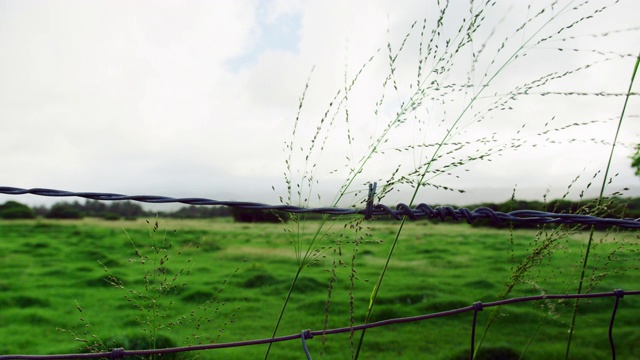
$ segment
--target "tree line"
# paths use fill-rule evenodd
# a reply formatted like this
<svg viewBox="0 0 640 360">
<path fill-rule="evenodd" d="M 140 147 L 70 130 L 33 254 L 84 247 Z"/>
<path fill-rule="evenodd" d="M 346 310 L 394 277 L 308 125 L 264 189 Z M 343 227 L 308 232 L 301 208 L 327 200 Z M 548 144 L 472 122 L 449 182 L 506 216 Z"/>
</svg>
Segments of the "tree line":
<svg viewBox="0 0 640 360">
<path fill-rule="evenodd" d="M 180 218 L 205 218 L 227 216 L 231 216 L 230 210 L 223 207 L 199 207 L 191 206 L 181 208 L 175 211 L 167 211 L 159 212 L 146 210 L 140 205 L 131 201 L 104 202 L 95 200 L 87 200 L 83 203 L 77 201 L 71 202 L 58 202 L 49 207 L 43 206 L 30 207 L 15 201 L 8 201 L 4 204 L 0 206 L 0 218 L 7 219 L 32 219 L 38 217 L 56 219 L 80 219 L 86 217 L 92 217 L 103 218 L 111 220 L 123 219 L 134 219 L 142 217 L 156 216 L 160 216 Z"/>
<path fill-rule="evenodd" d="M 112 220 L 159 216 L 171 218 L 194 219 L 202 219 L 220 217 L 231 217 L 238 222 L 286 222 L 289 217 L 289 213 L 266 210 L 250 210 L 219 206 L 185 206 L 173 211 L 147 211 L 140 204 L 129 201 L 105 202 L 94 200 L 87 200 L 83 203 L 77 201 L 55 203 L 50 207 L 42 206 L 30 207 L 15 201 L 8 201 L 0 206 L 0 219 L 33 219 L 38 217 L 56 219 L 78 219 L 86 217 L 94 217 Z M 513 199 L 502 203 L 483 203 L 465 206 L 472 210 L 478 207 L 487 207 L 493 210 L 506 213 L 517 210 L 538 210 L 558 213 L 587 214 L 601 217 L 618 218 L 640 218 L 640 198 L 627 198 L 613 197 L 605 200 L 597 207 L 595 200 L 572 201 L 566 200 L 556 200 L 545 203 L 537 201 L 526 201 Z M 537 224 L 525 223 L 506 223 L 497 225 L 486 219 L 473 221 L 473 226 L 490 226 L 524 228 L 535 228 Z"/>
<path fill-rule="evenodd" d="M 287 214 L 280 212 L 238 209 L 222 206 L 185 206 L 173 211 L 147 211 L 140 204 L 129 201 L 105 202 L 94 200 L 87 200 L 83 203 L 77 201 L 71 202 L 58 202 L 49 207 L 43 206 L 30 207 L 24 204 L 14 201 L 8 201 L 0 206 L 0 219 L 33 219 L 37 218 L 62 219 L 81 219 L 85 217 L 103 218 L 109 220 L 129 219 L 131 220 L 144 217 L 153 217 L 158 216 L 163 217 L 189 219 L 200 219 L 220 217 L 232 217 L 239 222 L 277 222 L 284 221 L 288 218 Z"/>
</svg>

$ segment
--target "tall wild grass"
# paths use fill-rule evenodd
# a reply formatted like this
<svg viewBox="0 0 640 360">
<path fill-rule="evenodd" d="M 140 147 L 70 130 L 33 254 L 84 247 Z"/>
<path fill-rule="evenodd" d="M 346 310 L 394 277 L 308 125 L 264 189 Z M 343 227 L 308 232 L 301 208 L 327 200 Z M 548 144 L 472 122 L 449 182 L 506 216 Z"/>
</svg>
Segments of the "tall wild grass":
<svg viewBox="0 0 640 360">
<path fill-rule="evenodd" d="M 525 161 L 540 149 L 565 144 L 589 143 L 613 150 L 618 138 L 600 136 L 605 130 L 613 134 L 624 117 L 612 115 L 620 109 L 610 105 L 622 95 L 632 95 L 631 88 L 625 93 L 581 88 L 580 79 L 611 63 L 627 64 L 636 55 L 625 50 L 606 50 L 595 47 L 610 39 L 639 32 L 637 28 L 591 34 L 588 27 L 618 2 L 580 1 L 516 4 L 508 10 L 493 1 L 467 3 L 465 15 L 454 11 L 455 2 L 438 1 L 428 16 L 408 25 L 402 37 L 389 30 L 389 41 L 355 71 L 344 70 L 344 84 L 329 98 L 323 111 L 307 110 L 309 92 L 317 81 L 312 70 L 300 97 L 292 131 L 285 145 L 286 154 L 284 175 L 285 195 L 280 198 L 283 203 L 303 206 L 322 205 L 363 207 L 367 199 L 368 184 L 378 182 L 376 201 L 382 203 L 404 202 L 411 205 L 427 201 L 434 192 L 465 193 L 465 187 L 472 186 L 481 162 L 490 168 L 492 160 L 517 154 Z M 352 288 L 362 285 L 371 289 L 367 308 L 356 308 L 350 291 L 351 324 L 370 321 L 375 312 L 378 295 L 393 285 L 384 282 L 396 248 L 402 245 L 404 219 L 399 222 L 390 251 L 375 281 L 363 282 L 357 276 L 359 253 L 367 242 L 374 241 L 376 235 L 368 233 L 361 220 L 352 217 L 338 218 L 326 216 L 310 237 L 304 237 L 305 215 L 294 215 L 286 230 L 297 257 L 296 269 L 272 333 L 275 337 L 300 275 L 308 266 L 325 266 L 329 275 L 324 325 L 328 326 L 335 289 L 332 285 L 339 276 L 346 276 Z M 535 278 L 536 270 L 557 251 L 567 251 L 566 237 L 580 228 L 561 226 L 552 228 L 542 227 L 529 255 L 513 265 L 512 274 L 497 297 L 505 298 L 517 287 L 532 287 L 541 293 L 548 291 L 543 280 Z M 567 274 L 567 292 L 585 292 L 610 271 L 625 271 L 623 266 L 610 262 L 593 267 L 593 284 L 583 288 L 590 252 L 594 249 L 593 232 L 584 248 L 583 262 L 577 265 L 577 274 Z M 593 174 L 577 174 L 564 196 L 575 196 L 576 187 L 582 185 L 581 199 L 594 181 L 603 181 L 598 201 L 584 204 L 581 213 L 600 214 L 609 177 L 610 157 L 606 168 Z M 608 116 L 578 117 L 572 115 L 571 106 L 580 106 L 583 97 L 601 101 Z M 352 335 L 351 355 L 355 360 L 366 347 L 366 331 Z M 478 352 L 499 315 L 499 309 L 492 316 L 478 345 Z M 564 108 L 539 119 L 539 109 L 557 106 L 559 97 Z M 328 201 L 320 181 L 327 181 L 337 189 Z M 567 359 L 575 325 L 568 326 Z M 498 167 L 493 169 L 497 178 L 511 170 Z M 581 40 L 587 36 L 596 40 L 593 47 Z M 349 268 L 347 272 L 336 272 L 337 267 Z M 582 180 L 593 176 L 585 187 Z M 579 305 L 577 301 L 573 310 L 574 318 Z M 348 150 L 337 154 L 336 148 Z M 269 357 L 270 345 L 264 359 Z"/>
</svg>

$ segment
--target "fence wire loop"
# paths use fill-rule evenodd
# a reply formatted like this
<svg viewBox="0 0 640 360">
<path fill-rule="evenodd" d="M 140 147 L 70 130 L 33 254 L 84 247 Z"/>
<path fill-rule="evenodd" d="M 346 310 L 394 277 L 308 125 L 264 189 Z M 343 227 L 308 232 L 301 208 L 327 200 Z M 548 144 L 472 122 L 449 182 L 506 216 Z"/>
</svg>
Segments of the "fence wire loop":
<svg viewBox="0 0 640 360">
<path fill-rule="evenodd" d="M 396 209 L 398 213 L 396 218 L 402 218 L 402 216 L 405 216 L 412 220 L 416 220 L 417 216 L 411 209 L 408 205 L 403 203 L 399 203 L 398 205 L 397 203 Z"/>
<path fill-rule="evenodd" d="M 473 303 L 473 308 L 474 312 L 484 311 L 484 306 L 482 302 L 480 301 Z"/>
<path fill-rule="evenodd" d="M 624 291 L 621 289 L 616 289 L 614 290 L 614 294 L 615 294 L 617 298 L 623 298 L 624 296 Z"/>
<path fill-rule="evenodd" d="M 111 350 L 110 357 L 112 360 L 124 358 L 126 354 L 124 348 L 115 348 Z"/>
<path fill-rule="evenodd" d="M 301 333 L 301 339 L 303 350 L 308 360 L 312 360 L 311 356 L 306 343 L 306 339 L 310 339 L 314 337 L 310 329 L 306 329 L 308 330 L 303 330 Z"/>
<path fill-rule="evenodd" d="M 478 302 L 473 303 L 472 308 L 474 312 L 473 316 L 472 327 L 471 338 L 470 353 L 469 360 L 473 360 L 474 356 L 475 348 L 475 337 L 477 318 L 477 313 L 484 310 L 484 306 L 482 302 L 480 301 L 476 301 Z"/>
</svg>

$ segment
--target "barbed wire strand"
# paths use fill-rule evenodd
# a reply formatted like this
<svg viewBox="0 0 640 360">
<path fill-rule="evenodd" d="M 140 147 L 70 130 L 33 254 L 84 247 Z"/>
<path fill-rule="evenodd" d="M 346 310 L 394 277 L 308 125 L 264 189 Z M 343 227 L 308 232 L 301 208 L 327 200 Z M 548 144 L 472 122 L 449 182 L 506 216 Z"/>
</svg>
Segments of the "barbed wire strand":
<svg viewBox="0 0 640 360">
<path fill-rule="evenodd" d="M 352 209 L 331 207 L 304 208 L 291 205 L 271 205 L 253 202 L 229 201 L 222 201 L 204 198 L 176 198 L 153 195 L 126 195 L 111 193 L 85 192 L 74 192 L 41 188 L 27 189 L 1 186 L 0 193 L 11 195 L 21 195 L 28 194 L 51 197 L 79 197 L 93 200 L 106 201 L 133 201 L 156 204 L 165 203 L 179 203 L 191 205 L 225 206 L 243 209 L 256 210 L 275 210 L 293 213 L 315 213 L 333 215 L 364 215 L 367 220 L 377 216 L 390 216 L 398 220 L 406 217 L 411 220 L 416 220 L 421 218 L 459 221 L 464 220 L 471 223 L 479 219 L 489 219 L 495 224 L 501 224 L 505 222 L 514 222 L 540 224 L 571 224 L 615 226 L 632 229 L 640 229 L 640 219 L 631 219 L 605 218 L 588 215 L 549 212 L 534 210 L 517 210 L 505 213 L 493 210 L 487 207 L 479 207 L 473 210 L 465 208 L 455 208 L 448 206 L 438 206 L 434 208 L 426 204 L 422 203 L 412 208 L 403 203 L 396 204 L 395 209 L 383 204 L 372 205 L 369 200 L 366 209 Z"/>
<path fill-rule="evenodd" d="M 609 326 L 610 342 L 613 358 L 615 360 L 615 347 L 611 336 L 615 317 L 620 299 L 627 295 L 631 296 L 640 295 L 640 290 L 628 291 L 617 289 L 611 292 L 580 294 L 551 294 L 513 298 L 484 303 L 476 302 L 470 306 L 441 312 L 408 317 L 391 319 L 349 327 L 315 331 L 305 330 L 296 334 L 263 339 L 233 342 L 147 350 L 126 350 L 122 348 L 113 349 L 107 352 L 95 353 L 64 354 L 52 355 L 0 355 L 0 360 L 18 359 L 23 360 L 85 359 L 106 358 L 118 359 L 127 356 L 139 356 L 210 350 L 234 347 L 249 346 L 303 339 L 303 345 L 306 355 L 310 358 L 306 344 L 306 340 L 318 335 L 323 336 L 344 333 L 397 324 L 415 322 L 429 319 L 449 316 L 474 311 L 473 328 L 475 330 L 475 322 L 477 313 L 485 308 L 534 301 L 560 299 L 564 299 L 616 297 L 614 308 Z M 474 347 L 472 339 L 471 357 L 473 356 Z M 472 338 L 476 332 L 472 330 Z"/>
</svg>

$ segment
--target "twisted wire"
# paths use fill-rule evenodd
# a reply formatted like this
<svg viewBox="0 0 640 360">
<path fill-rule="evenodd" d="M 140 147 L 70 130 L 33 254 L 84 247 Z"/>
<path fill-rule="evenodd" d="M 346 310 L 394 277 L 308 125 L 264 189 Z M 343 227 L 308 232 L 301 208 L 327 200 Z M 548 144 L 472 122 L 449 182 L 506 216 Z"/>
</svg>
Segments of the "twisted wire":
<svg viewBox="0 0 640 360">
<path fill-rule="evenodd" d="M 434 208 L 422 202 L 413 208 L 403 203 L 399 203 L 393 208 L 383 204 L 369 205 L 364 209 L 354 209 L 329 207 L 306 208 L 290 205 L 272 205 L 253 202 L 231 201 L 222 201 L 203 198 L 176 198 L 153 195 L 126 195 L 111 193 L 85 192 L 74 192 L 41 188 L 26 189 L 11 187 L 0 187 L 0 193 L 11 195 L 21 195 L 28 194 L 51 197 L 79 197 L 93 200 L 106 201 L 133 201 L 158 204 L 163 203 L 180 203 L 190 205 L 224 206 L 252 210 L 275 210 L 293 213 L 313 213 L 333 215 L 364 215 L 366 219 L 376 216 L 390 216 L 400 221 L 404 216 L 411 220 L 416 220 L 421 218 L 447 220 L 464 221 L 471 223 L 479 219 L 488 219 L 495 224 L 501 224 L 505 222 L 514 222 L 540 224 L 571 224 L 616 226 L 633 229 L 640 229 L 640 219 L 623 218 L 605 218 L 588 215 L 557 213 L 534 210 L 517 210 L 505 213 L 493 210 L 487 207 L 479 207 L 473 210 L 465 208 L 455 208 L 448 206 L 438 206 Z"/>
<path fill-rule="evenodd" d="M 524 302 L 557 299 L 564 299 L 616 297 L 611 319 L 609 323 L 609 334 L 611 332 L 619 302 L 624 296 L 640 295 L 640 290 L 628 291 L 617 289 L 611 292 L 579 294 L 551 294 L 513 298 L 484 303 L 478 302 L 466 307 L 434 313 L 415 316 L 391 319 L 348 327 L 315 331 L 305 330 L 300 333 L 270 338 L 224 343 L 187 346 L 161 349 L 139 350 L 125 350 L 119 347 L 108 352 L 96 353 L 63 354 L 51 355 L 0 355 L 0 360 L 18 359 L 23 360 L 85 359 L 108 358 L 121 358 L 127 356 L 143 356 L 209 350 L 215 349 L 256 345 L 301 339 L 306 354 L 308 354 L 305 340 L 313 337 L 345 333 L 395 324 L 415 322 L 430 319 L 449 316 L 469 312 L 474 312 L 472 325 L 474 330 L 478 312 L 486 308 Z M 611 339 L 612 354 L 615 360 L 615 348 Z M 473 341 L 471 353 L 473 354 Z"/>
</svg>

